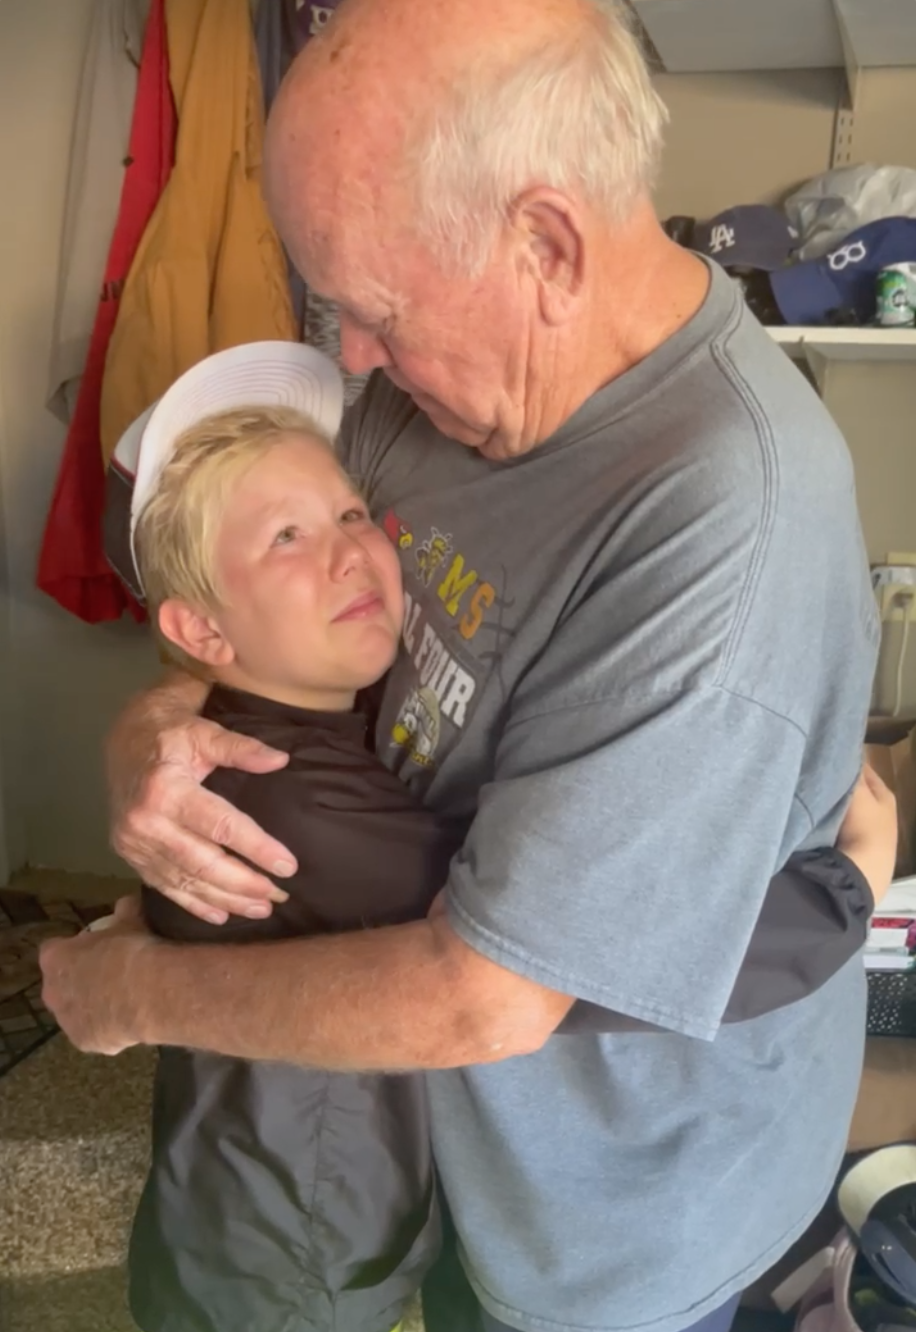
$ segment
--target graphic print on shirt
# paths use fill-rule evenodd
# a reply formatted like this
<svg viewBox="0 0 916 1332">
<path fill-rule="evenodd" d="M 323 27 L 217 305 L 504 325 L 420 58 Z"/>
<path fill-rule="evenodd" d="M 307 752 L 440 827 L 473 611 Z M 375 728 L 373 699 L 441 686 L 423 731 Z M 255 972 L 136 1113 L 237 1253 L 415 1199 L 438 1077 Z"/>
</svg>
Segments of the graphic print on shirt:
<svg viewBox="0 0 916 1332">
<path fill-rule="evenodd" d="M 410 548 L 413 543 L 413 535 L 409 528 L 397 515 L 393 510 L 388 510 L 384 516 L 382 522 L 383 529 L 397 549 L 402 550 Z"/>
<path fill-rule="evenodd" d="M 452 539 L 450 534 L 443 534 L 433 527 L 430 536 L 416 549 L 417 575 L 425 585 L 429 586 L 434 575 L 452 550 Z"/>
<path fill-rule="evenodd" d="M 407 658 L 395 672 L 406 669 L 405 694 L 386 738 L 389 749 L 387 760 L 397 769 L 410 762 L 423 771 L 433 768 L 446 731 L 452 740 L 466 728 L 477 694 L 491 668 L 495 653 L 470 646 L 490 613 L 499 614 L 496 588 L 458 548 L 454 532 L 433 525 L 421 536 L 394 510 L 386 511 L 381 525 L 398 550 L 405 579 L 405 618 L 402 636 Z"/>
</svg>

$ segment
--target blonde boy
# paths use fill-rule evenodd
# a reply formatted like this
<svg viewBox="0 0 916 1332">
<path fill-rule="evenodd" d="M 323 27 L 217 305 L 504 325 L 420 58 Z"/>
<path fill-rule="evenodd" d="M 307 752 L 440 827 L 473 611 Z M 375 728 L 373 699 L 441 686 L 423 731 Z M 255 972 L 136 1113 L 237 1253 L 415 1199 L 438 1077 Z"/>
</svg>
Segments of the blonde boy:
<svg viewBox="0 0 916 1332">
<path fill-rule="evenodd" d="M 162 399 L 170 428 L 153 414 L 140 436 L 136 470 L 141 492 L 129 533 L 135 580 L 170 656 L 213 681 L 203 714 L 226 728 L 263 740 L 289 756 L 285 768 L 258 776 L 220 768 L 206 784 L 275 834 L 298 857 L 298 874 L 284 882 L 270 916 L 261 907 L 224 925 L 201 921 L 150 889 L 142 892 L 150 928 L 175 940 L 245 942 L 397 924 L 426 914 L 465 830 L 424 811 L 370 750 L 367 716 L 354 708 L 357 692 L 381 678 L 396 653 L 404 609 L 397 555 L 332 452 L 333 421 L 321 420 L 305 390 L 319 358 L 303 348 L 282 352 L 286 401 L 238 403 L 238 352 L 204 361 Z M 157 1070 L 151 1169 L 136 1217 L 130 1249 L 130 1303 L 143 1332 L 338 1329 L 342 1332 L 391 1332 L 438 1251 L 440 1233 L 422 1077 L 345 1074 L 228 1059 L 193 1050 L 163 1049 Z M 155 454 L 155 468 L 143 467 L 147 444 Z M 203 373 L 208 392 L 194 391 Z"/>
</svg>

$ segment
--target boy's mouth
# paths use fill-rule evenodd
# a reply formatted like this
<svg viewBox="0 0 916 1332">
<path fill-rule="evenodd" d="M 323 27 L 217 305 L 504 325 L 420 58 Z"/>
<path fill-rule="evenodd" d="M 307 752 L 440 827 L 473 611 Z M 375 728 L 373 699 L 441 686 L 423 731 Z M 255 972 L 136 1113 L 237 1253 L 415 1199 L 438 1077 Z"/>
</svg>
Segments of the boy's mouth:
<svg viewBox="0 0 916 1332">
<path fill-rule="evenodd" d="M 357 597 L 346 606 L 343 611 L 334 617 L 334 622 L 353 620 L 366 618 L 379 612 L 385 606 L 381 597 L 377 592 L 367 592 Z"/>
</svg>

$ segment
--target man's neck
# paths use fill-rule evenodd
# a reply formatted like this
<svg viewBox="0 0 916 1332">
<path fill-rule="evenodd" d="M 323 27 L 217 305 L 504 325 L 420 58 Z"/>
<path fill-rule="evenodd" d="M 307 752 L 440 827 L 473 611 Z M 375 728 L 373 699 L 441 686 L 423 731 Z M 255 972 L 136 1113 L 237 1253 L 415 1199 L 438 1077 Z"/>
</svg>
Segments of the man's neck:
<svg viewBox="0 0 916 1332">
<path fill-rule="evenodd" d="M 594 393 L 641 362 L 689 322 L 703 305 L 709 286 L 709 272 L 703 261 L 665 236 L 648 202 L 624 225 L 610 233 L 601 228 L 591 239 L 590 290 L 583 316 L 547 356 L 549 367 L 541 376 L 545 387 L 539 408 L 525 425 L 530 447 L 552 436 Z M 556 392 L 557 385 L 567 386 L 561 395 Z"/>
</svg>

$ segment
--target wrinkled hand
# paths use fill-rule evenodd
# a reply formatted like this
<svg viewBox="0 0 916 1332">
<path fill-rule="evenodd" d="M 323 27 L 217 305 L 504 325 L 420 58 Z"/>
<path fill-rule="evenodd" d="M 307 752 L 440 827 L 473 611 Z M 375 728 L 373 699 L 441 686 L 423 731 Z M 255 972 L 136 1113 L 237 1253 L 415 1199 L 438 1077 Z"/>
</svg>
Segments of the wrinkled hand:
<svg viewBox="0 0 916 1332">
<path fill-rule="evenodd" d="M 897 811 L 895 797 L 873 768 L 866 764 L 854 791 L 837 839 L 837 846 L 856 864 L 870 884 L 877 905 L 884 896 L 893 878 L 897 849 Z"/>
<path fill-rule="evenodd" d="M 72 1043 L 83 1052 L 114 1055 L 139 1042 L 130 978 L 140 949 L 157 946 L 159 941 L 146 930 L 141 918 L 137 898 L 125 898 L 118 903 L 112 925 L 104 930 L 83 932 L 73 937 L 52 939 L 41 946 L 39 956 L 43 979 L 42 999 Z"/>
<path fill-rule="evenodd" d="M 296 863 L 289 851 L 228 802 L 203 788 L 200 783 L 217 767 L 237 768 L 254 774 L 276 770 L 288 762 L 288 756 L 201 718 L 190 708 L 173 706 L 165 725 L 160 714 L 128 710 L 109 742 L 109 771 L 112 811 L 112 846 L 143 880 L 198 918 L 222 925 L 230 913 L 253 917 L 269 916 L 272 902 L 284 901 L 287 896 L 251 864 L 282 878 L 296 872 Z"/>
</svg>

